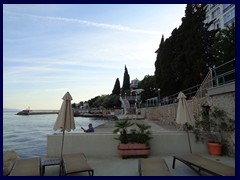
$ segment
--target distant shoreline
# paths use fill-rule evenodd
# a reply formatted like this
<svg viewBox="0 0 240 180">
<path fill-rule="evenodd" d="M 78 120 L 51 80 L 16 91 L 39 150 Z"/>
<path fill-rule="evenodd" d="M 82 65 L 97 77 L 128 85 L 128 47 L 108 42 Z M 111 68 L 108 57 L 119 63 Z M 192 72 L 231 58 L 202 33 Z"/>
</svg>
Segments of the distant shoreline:
<svg viewBox="0 0 240 180">
<path fill-rule="evenodd" d="M 15 109 L 13 109 L 3 108 L 3 112 L 16 112 L 21 110 Z"/>
</svg>

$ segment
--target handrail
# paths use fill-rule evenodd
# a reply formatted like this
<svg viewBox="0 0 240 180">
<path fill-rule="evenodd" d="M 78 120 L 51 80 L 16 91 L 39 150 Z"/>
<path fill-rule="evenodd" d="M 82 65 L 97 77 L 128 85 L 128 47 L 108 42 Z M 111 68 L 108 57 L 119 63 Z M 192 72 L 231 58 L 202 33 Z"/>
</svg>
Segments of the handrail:
<svg viewBox="0 0 240 180">
<path fill-rule="evenodd" d="M 232 82 L 235 81 L 235 65 L 232 69 L 218 75 L 217 74 L 217 70 L 218 70 L 223 67 L 235 61 L 235 58 L 218 66 L 217 67 L 209 68 L 209 72 L 208 73 L 204 79 L 201 85 L 198 84 L 182 91 L 187 97 L 187 99 L 191 99 L 194 96 L 200 98 L 205 97 L 205 96 L 207 89 Z M 177 97 L 179 93 L 180 92 L 178 92 L 169 96 L 164 97 L 160 99 L 160 103 L 161 105 L 165 105 L 177 102 Z M 149 100 L 151 99 L 155 97 L 153 97 L 148 99 L 146 100 Z"/>
</svg>

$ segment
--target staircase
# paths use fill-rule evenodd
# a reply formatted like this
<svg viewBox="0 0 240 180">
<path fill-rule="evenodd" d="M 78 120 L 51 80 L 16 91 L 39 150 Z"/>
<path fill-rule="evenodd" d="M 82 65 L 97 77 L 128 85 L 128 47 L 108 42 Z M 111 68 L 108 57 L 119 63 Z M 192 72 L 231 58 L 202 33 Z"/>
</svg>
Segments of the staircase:
<svg viewBox="0 0 240 180">
<path fill-rule="evenodd" d="M 129 101 L 127 99 L 123 99 L 120 95 L 120 100 L 124 109 L 124 113 L 125 115 L 128 114 L 130 107 Z"/>
</svg>

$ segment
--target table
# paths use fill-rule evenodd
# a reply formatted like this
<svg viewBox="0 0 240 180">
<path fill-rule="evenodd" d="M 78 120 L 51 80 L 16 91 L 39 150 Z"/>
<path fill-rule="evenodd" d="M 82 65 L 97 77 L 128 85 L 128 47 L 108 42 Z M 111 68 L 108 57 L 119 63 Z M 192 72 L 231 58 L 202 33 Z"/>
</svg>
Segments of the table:
<svg viewBox="0 0 240 180">
<path fill-rule="evenodd" d="M 53 159 L 43 160 L 42 158 L 41 162 L 42 176 L 44 175 L 45 171 L 45 167 L 47 166 L 60 165 L 61 164 L 61 160 L 59 159 Z"/>
</svg>

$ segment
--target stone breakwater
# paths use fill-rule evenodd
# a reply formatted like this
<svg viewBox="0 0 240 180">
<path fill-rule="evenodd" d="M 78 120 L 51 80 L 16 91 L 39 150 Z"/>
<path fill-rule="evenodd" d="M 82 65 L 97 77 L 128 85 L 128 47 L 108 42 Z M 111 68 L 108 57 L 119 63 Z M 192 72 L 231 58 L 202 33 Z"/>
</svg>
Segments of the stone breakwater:
<svg viewBox="0 0 240 180">
<path fill-rule="evenodd" d="M 58 114 L 59 110 L 23 110 L 19 112 L 18 111 L 17 115 L 34 115 L 49 114 Z"/>
</svg>

